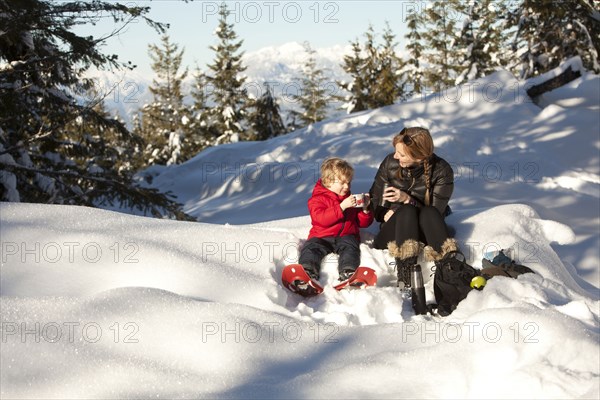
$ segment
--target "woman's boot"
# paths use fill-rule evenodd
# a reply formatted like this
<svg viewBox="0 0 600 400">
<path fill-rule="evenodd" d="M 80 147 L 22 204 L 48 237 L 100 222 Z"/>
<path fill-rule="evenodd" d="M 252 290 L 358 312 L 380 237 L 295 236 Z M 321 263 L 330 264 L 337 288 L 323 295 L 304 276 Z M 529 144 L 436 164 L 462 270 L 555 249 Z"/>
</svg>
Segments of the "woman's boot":
<svg viewBox="0 0 600 400">
<path fill-rule="evenodd" d="M 441 246 L 440 252 L 436 251 L 432 246 L 427 245 L 424 249 L 424 253 L 425 261 L 438 261 L 452 253 L 461 253 L 457 241 L 453 238 L 447 238 Z"/>
<path fill-rule="evenodd" d="M 404 289 L 410 288 L 411 284 L 410 275 L 412 266 L 417 265 L 418 256 L 420 249 L 420 245 L 418 241 L 411 239 L 407 240 L 399 246 L 394 242 L 388 242 L 388 249 L 391 256 L 395 258 L 397 271 L 398 287 L 402 281 Z"/>
</svg>

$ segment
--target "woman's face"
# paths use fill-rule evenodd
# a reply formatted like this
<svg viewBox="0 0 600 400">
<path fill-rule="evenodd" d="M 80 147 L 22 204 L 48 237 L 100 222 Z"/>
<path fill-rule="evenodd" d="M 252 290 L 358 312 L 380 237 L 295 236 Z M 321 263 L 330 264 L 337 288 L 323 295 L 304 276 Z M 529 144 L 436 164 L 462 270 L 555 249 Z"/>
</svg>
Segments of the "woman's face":
<svg viewBox="0 0 600 400">
<path fill-rule="evenodd" d="M 401 167 L 405 168 L 414 166 L 423 161 L 421 160 L 412 158 L 407 154 L 406 149 L 406 145 L 401 142 L 395 145 L 395 149 L 394 158 L 399 161 Z"/>
</svg>

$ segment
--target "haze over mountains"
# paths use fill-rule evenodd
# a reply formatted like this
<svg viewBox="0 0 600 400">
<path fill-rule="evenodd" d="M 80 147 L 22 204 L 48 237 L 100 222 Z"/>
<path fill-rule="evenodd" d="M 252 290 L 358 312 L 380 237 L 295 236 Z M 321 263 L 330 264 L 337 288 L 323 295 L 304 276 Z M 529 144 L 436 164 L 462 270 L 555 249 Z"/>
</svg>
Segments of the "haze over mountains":
<svg viewBox="0 0 600 400">
<path fill-rule="evenodd" d="M 247 78 L 245 86 L 251 96 L 256 97 L 265 92 L 264 83 L 268 82 L 279 102 L 284 119 L 290 109 L 294 108 L 295 104 L 293 97 L 299 90 L 298 78 L 302 76 L 302 68 L 307 58 L 303 43 L 293 42 L 277 46 L 266 47 L 254 52 L 245 52 L 244 57 L 244 64 L 247 68 L 246 73 Z M 88 74 L 97 81 L 96 88 L 101 94 L 106 95 L 105 104 L 110 113 L 116 113 L 131 127 L 132 118 L 139 108 L 153 100 L 149 87 L 155 77 L 151 75 L 141 74 L 134 70 L 113 72 L 107 71 L 93 71 Z M 338 95 L 342 94 L 335 81 L 349 78 L 341 66 L 344 55 L 349 54 L 350 50 L 350 45 L 338 45 L 327 48 L 315 49 L 317 65 L 328 79 L 326 86 L 327 93 L 331 95 Z M 198 66 L 204 73 L 208 71 L 207 64 L 213 60 L 205 60 L 195 65 L 186 65 L 189 71 L 184 83 L 184 93 L 188 94 L 194 82 L 193 74 Z M 339 103 L 332 102 L 329 112 L 329 116 L 337 116 L 346 111 L 338 109 Z M 206 87 L 206 92 L 210 93 L 210 87 Z"/>
</svg>

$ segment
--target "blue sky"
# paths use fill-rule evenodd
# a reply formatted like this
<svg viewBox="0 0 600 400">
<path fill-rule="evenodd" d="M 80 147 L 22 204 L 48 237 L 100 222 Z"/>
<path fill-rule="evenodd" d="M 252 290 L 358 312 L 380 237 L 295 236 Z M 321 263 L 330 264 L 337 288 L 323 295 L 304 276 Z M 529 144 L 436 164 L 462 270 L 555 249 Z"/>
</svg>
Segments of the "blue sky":
<svg viewBox="0 0 600 400">
<path fill-rule="evenodd" d="M 399 43 L 398 49 L 402 48 L 402 37 L 405 33 L 405 17 L 410 8 L 424 9 L 425 1 L 366 1 L 286 1 L 267 0 L 263 1 L 226 1 L 232 13 L 228 22 L 234 23 L 236 33 L 244 41 L 242 49 L 247 52 L 295 41 L 300 42 L 309 41 L 313 49 L 348 43 L 363 34 L 371 23 L 377 33 L 381 33 L 387 20 L 395 33 Z M 172 41 L 185 48 L 183 65 L 192 68 L 197 64 L 203 67 L 215 57 L 209 46 L 216 43 L 215 29 L 218 24 L 218 8 L 222 1 L 195 1 L 187 3 L 175 0 L 131 1 L 120 2 L 130 5 L 137 4 L 152 7 L 149 17 L 157 21 L 170 24 L 169 34 Z M 135 21 L 118 37 L 110 39 L 104 49 L 108 53 L 117 53 L 122 61 L 131 61 L 137 65 L 140 73 L 150 73 L 148 44 L 160 42 L 160 36 L 142 21 Z M 109 33 L 115 26 L 109 21 L 104 21 L 94 26 L 85 27 L 82 31 L 97 36 Z"/>
</svg>

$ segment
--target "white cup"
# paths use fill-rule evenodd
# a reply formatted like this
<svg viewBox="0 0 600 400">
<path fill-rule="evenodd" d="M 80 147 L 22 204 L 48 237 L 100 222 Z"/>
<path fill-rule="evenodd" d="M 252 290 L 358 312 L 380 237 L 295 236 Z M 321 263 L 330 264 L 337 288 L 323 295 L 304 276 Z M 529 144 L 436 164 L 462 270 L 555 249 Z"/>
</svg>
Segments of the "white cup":
<svg viewBox="0 0 600 400">
<path fill-rule="evenodd" d="M 368 193 L 361 193 L 359 194 L 355 194 L 353 195 L 356 200 L 356 205 L 353 207 L 358 208 L 362 208 L 364 205 L 367 197 L 368 199 L 369 195 Z"/>
</svg>

